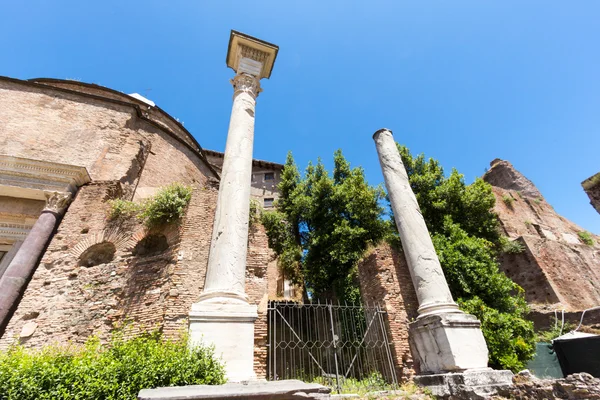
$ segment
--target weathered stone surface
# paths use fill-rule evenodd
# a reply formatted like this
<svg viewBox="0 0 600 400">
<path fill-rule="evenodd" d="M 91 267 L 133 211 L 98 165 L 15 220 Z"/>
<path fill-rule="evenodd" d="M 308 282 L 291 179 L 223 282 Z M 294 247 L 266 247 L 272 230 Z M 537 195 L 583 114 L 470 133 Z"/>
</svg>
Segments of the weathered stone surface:
<svg viewBox="0 0 600 400">
<path fill-rule="evenodd" d="M 564 379 L 550 380 L 543 380 L 537 379 L 530 374 L 521 372 L 514 377 L 514 386 L 500 389 L 498 394 L 506 398 L 527 400 L 550 399 L 567 399 L 571 400 L 584 399 L 589 400 L 596 399 L 600 399 L 600 380 L 587 373 L 581 373 L 570 375 Z"/>
<path fill-rule="evenodd" d="M 508 390 L 512 385 L 513 374 L 509 371 L 499 371 L 488 368 L 483 369 L 463 371 L 465 372 L 429 375 L 420 375 L 414 378 L 414 382 L 431 390 L 433 395 L 439 398 L 454 400 L 479 399 L 485 399 L 493 396 L 504 390 Z"/>
<path fill-rule="evenodd" d="M 522 252 L 502 255 L 500 259 L 501 268 L 508 276 L 525 289 L 525 296 L 528 302 L 536 308 L 551 304 L 560 309 L 564 308 L 569 311 L 580 310 L 598 305 L 600 301 L 600 237 L 592 235 L 594 242 L 591 246 L 583 242 L 579 237 L 579 232 L 585 232 L 582 228 L 560 216 L 554 210 L 545 200 L 534 185 L 517 171 L 508 162 L 494 160 L 492 167 L 484 176 L 484 180 L 492 184 L 496 200 L 495 211 L 498 215 L 503 233 L 511 239 L 520 242 L 523 248 Z M 515 185 L 511 184 L 509 178 L 517 180 Z M 572 287 L 578 287 L 575 292 Z"/>
<path fill-rule="evenodd" d="M 512 190 L 520 193 L 524 196 L 532 198 L 541 198 L 542 195 L 532 182 L 514 168 L 510 162 L 499 159 L 495 159 L 490 164 L 491 168 L 484 174 L 484 180 L 494 186 L 507 190 Z"/>
<path fill-rule="evenodd" d="M 37 328 L 37 323 L 33 322 L 29 322 L 25 324 L 21 330 L 19 337 L 21 338 L 25 338 L 30 337 L 34 333 Z"/>
<path fill-rule="evenodd" d="M 247 399 L 266 400 L 304 398 L 328 398 L 330 389 L 321 385 L 308 383 L 296 380 L 269 381 L 257 381 L 246 383 L 229 383 L 222 385 L 201 385 L 178 387 L 174 387 L 151 389 L 145 389 L 139 392 L 138 400 L 178 400 L 209 399 Z"/>
<path fill-rule="evenodd" d="M 461 313 L 447 313 L 438 315 L 429 315 L 418 319 L 409 325 L 409 335 L 413 357 L 418 360 L 420 373 L 435 373 L 455 371 L 486 367 L 488 362 L 488 352 L 485 340 L 482 333 L 479 320 L 473 315 Z"/>
<path fill-rule="evenodd" d="M 451 294 L 416 198 L 410 186 L 407 173 L 397 149 L 391 131 L 382 128 L 373 135 L 385 183 L 407 263 L 410 271 L 413 283 L 419 302 L 419 316 L 444 312 L 460 312 Z"/>
<path fill-rule="evenodd" d="M 600 214 L 600 172 L 582 182 L 582 186 L 586 193 L 590 199 L 590 203 Z"/>
</svg>

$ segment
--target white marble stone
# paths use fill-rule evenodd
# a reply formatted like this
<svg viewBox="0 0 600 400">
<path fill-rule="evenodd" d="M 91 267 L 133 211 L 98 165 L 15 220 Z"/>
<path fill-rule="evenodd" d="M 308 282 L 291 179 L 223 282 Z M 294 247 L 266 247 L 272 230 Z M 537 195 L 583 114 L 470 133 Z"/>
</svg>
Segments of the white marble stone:
<svg viewBox="0 0 600 400">
<path fill-rule="evenodd" d="M 235 299 L 214 297 L 192 305 L 190 316 L 190 345 L 205 344 L 213 345 L 215 349 L 215 356 L 225 362 L 226 376 L 229 382 L 237 382 L 257 379 L 253 371 L 254 349 L 254 322 L 257 317 L 257 306 Z"/>
<path fill-rule="evenodd" d="M 227 64 L 238 73 L 231 82 L 234 87 L 233 102 L 221 176 L 206 277 L 203 291 L 198 302 L 192 305 L 189 319 L 190 345 L 195 345 L 202 342 L 214 346 L 216 354 L 225 362 L 226 376 L 231 383 L 256 379 L 254 371 L 254 322 L 257 317 L 257 306 L 249 304 L 245 291 L 245 278 L 248 235 L 255 111 L 256 99 L 260 91 L 260 78 L 269 77 L 277 53 L 278 47 L 232 30 L 227 60 Z"/>
<path fill-rule="evenodd" d="M 439 399 L 483 399 L 492 398 L 497 395 L 499 390 L 505 390 L 512 385 L 513 372 L 504 370 L 500 371 L 489 368 L 470 370 L 458 373 L 450 373 L 430 375 L 421 375 L 414 378 L 414 382 L 431 390 L 432 394 Z"/>
<path fill-rule="evenodd" d="M 376 132 L 373 137 L 375 141 L 384 178 L 405 255 L 419 303 L 419 318 L 432 314 L 438 314 L 444 312 L 460 312 L 452 297 L 424 220 L 415 196 L 411 188 L 407 174 L 391 132 L 385 128 Z"/>
<path fill-rule="evenodd" d="M 410 339 L 411 348 L 413 356 L 418 362 L 421 374 L 460 371 L 487 367 L 488 357 L 488 350 L 480 327 L 480 323 L 475 316 L 462 313 L 447 313 L 438 315 L 430 315 L 417 320 L 409 325 Z"/>
</svg>

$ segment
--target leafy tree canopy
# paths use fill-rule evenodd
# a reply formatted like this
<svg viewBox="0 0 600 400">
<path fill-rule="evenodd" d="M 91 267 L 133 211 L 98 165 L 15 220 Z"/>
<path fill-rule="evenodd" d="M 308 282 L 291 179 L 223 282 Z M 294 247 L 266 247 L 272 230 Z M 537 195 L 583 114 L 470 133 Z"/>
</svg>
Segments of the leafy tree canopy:
<svg viewBox="0 0 600 400">
<path fill-rule="evenodd" d="M 454 170 L 447 177 L 438 161 L 421 155 L 414 157 L 406 147 L 398 145 L 398 149 L 405 165 L 411 186 L 420 206 L 453 296 L 464 311 L 476 315 L 480 320 L 490 353 L 490 364 L 495 367 L 520 370 L 535 352 L 535 338 L 532 323 L 524 319 L 527 308 L 522 289 L 500 271 L 496 259 L 498 252 L 506 246 L 506 239 L 499 234 L 497 217 L 492 210 L 496 201 L 490 185 L 478 178 L 470 185 L 465 184 L 463 175 Z M 334 171 L 331 177 L 319 159 L 316 165 L 309 164 L 304 175 L 300 175 L 291 153 L 288 156 L 279 187 L 281 196 L 276 205 L 276 211 L 265 213 L 262 220 L 267 229 L 270 244 L 279 256 L 280 266 L 287 276 L 305 285 L 314 298 L 359 301 L 359 292 L 356 276 L 356 266 L 367 247 L 385 238 L 398 245 L 399 239 L 393 220 L 385 220 L 380 202 L 383 195 L 382 189 L 368 186 L 361 168 L 352 168 L 339 150 L 334 155 Z"/>
<path fill-rule="evenodd" d="M 333 175 L 329 175 L 320 158 L 315 165 L 309 163 L 304 176 L 300 176 L 292 155 L 288 154 L 279 188 L 281 195 L 274 212 L 266 212 L 263 216 L 263 223 L 267 229 L 271 247 L 280 255 L 279 261 L 282 269 L 298 282 L 304 281 L 313 298 L 354 302 L 359 300 L 358 286 L 356 282 L 356 266 L 368 246 L 381 240 L 386 233 L 386 224 L 382 218 L 384 210 L 379 203 L 384 195 L 382 189 L 368 186 L 362 168 L 352 168 L 339 149 L 334 155 L 334 166 Z"/>
</svg>

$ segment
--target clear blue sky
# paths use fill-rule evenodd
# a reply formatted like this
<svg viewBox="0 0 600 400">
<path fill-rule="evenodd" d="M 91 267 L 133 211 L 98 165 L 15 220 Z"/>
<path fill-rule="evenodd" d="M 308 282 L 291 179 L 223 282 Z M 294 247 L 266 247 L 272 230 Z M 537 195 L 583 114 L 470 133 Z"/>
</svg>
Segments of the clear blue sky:
<svg viewBox="0 0 600 400">
<path fill-rule="evenodd" d="M 382 126 L 393 130 L 397 141 L 407 145 L 414 154 L 422 152 L 439 159 L 448 171 L 454 166 L 465 175 L 467 182 L 482 174 L 493 158 L 505 158 L 534 182 L 559 213 L 594 233 L 600 233 L 600 216 L 591 206 L 579 183 L 600 169 L 600 1 L 391 1 L 211 1 L 7 1 L 2 4 L 0 31 L 0 75 L 24 79 L 38 77 L 70 78 L 95 83 L 128 93 L 139 91 L 186 125 L 204 148 L 224 150 L 233 90 L 228 82 L 234 73 L 224 65 L 230 29 L 238 30 L 279 45 L 280 51 L 271 79 L 263 82 L 264 91 L 258 99 L 254 157 L 283 163 L 287 150 L 292 150 L 300 167 L 321 155 L 329 167 L 334 150 L 341 147 L 352 164 L 363 166 L 371 184 L 379 184 L 382 178 L 371 135 Z"/>
</svg>

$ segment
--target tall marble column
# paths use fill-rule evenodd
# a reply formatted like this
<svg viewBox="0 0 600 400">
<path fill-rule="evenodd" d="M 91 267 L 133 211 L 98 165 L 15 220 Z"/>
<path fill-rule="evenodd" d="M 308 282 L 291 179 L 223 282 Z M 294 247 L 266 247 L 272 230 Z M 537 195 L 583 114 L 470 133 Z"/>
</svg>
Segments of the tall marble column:
<svg viewBox="0 0 600 400">
<path fill-rule="evenodd" d="M 419 316 L 416 321 L 410 324 L 409 330 L 413 355 L 418 360 L 421 373 L 438 373 L 487 368 L 488 350 L 478 321 L 475 316 L 463 313 L 453 300 L 416 198 L 410 186 L 409 180 L 391 131 L 382 129 L 373 134 L 384 178 L 406 259 L 419 302 Z"/>
<path fill-rule="evenodd" d="M 190 316 L 190 342 L 192 346 L 199 343 L 214 345 L 217 356 L 221 356 L 226 365 L 226 374 L 229 381 L 241 381 L 255 379 L 253 368 L 254 348 L 254 321 L 257 317 L 257 306 L 249 303 L 245 291 L 245 279 L 249 221 L 249 212 L 256 99 L 260 91 L 260 78 L 269 78 L 279 47 L 232 30 L 226 64 L 237 72 L 232 82 L 234 89 L 233 102 L 223 164 L 204 289 L 198 302 L 192 305 Z"/>
<path fill-rule="evenodd" d="M 55 192 L 46 194 L 47 199 L 46 206 L 35 223 L 0 279 L 0 335 L 2 334 L 19 299 L 25 290 L 45 249 L 60 218 L 65 211 L 71 197 L 71 193 Z"/>
</svg>

